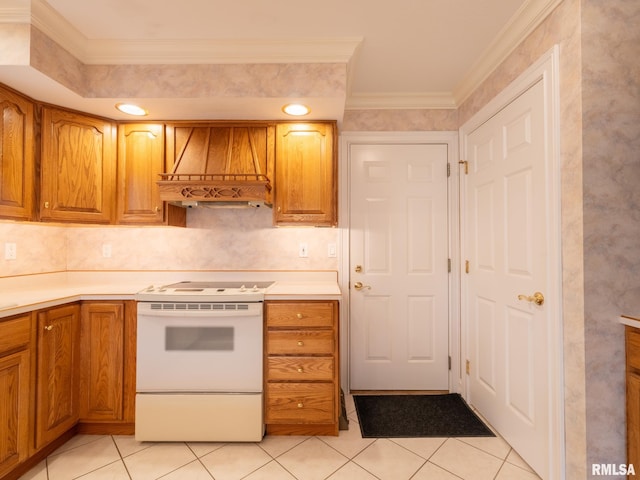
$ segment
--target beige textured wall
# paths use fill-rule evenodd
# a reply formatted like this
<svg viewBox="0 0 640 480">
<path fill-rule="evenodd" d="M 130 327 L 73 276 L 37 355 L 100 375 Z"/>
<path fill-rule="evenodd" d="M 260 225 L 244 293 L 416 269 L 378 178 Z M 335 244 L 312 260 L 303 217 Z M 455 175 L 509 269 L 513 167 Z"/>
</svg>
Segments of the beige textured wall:
<svg viewBox="0 0 640 480">
<path fill-rule="evenodd" d="M 458 111 L 453 109 L 427 110 L 423 109 L 407 110 L 380 110 L 373 109 L 369 110 L 346 110 L 341 128 L 342 131 L 378 132 L 383 131 L 456 131 L 459 125 L 458 120 Z"/>
<path fill-rule="evenodd" d="M 640 55 L 640 3 L 636 0 L 582 0 L 582 76 L 584 211 L 584 268 L 586 360 L 587 463 L 625 463 L 625 430 L 624 331 L 617 318 L 622 314 L 640 315 L 640 191 Z"/>
</svg>

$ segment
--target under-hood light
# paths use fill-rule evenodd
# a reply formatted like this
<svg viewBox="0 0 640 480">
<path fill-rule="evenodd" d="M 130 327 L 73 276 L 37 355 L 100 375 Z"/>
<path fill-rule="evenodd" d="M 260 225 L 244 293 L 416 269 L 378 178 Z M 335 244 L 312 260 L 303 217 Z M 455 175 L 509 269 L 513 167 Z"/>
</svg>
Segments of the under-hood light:
<svg viewBox="0 0 640 480">
<path fill-rule="evenodd" d="M 301 104 L 288 104 L 282 107 L 283 112 L 289 115 L 296 116 L 302 116 L 306 115 L 310 112 L 310 108 L 305 105 Z"/>
<path fill-rule="evenodd" d="M 127 114 L 137 116 L 144 116 L 148 115 L 147 110 L 135 104 L 123 103 L 116 104 L 116 108 L 120 111 Z"/>
</svg>

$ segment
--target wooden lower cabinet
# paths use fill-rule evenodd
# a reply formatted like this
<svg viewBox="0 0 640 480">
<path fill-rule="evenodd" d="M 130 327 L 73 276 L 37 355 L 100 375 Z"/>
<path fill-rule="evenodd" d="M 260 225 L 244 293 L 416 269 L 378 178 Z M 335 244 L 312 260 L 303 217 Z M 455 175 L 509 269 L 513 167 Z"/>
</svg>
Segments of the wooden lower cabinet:
<svg viewBox="0 0 640 480">
<path fill-rule="evenodd" d="M 121 301 L 84 301 L 29 313 L 0 320 L 0 480 L 17 479 L 76 433 L 101 434 L 134 434 L 136 347 L 136 302 L 132 300 Z"/>
<path fill-rule="evenodd" d="M 340 405 L 338 329 L 338 301 L 266 301 L 265 306 L 265 421 L 267 434 L 314 435 L 338 435 Z"/>
<path fill-rule="evenodd" d="M 77 303 L 38 312 L 36 325 L 37 345 L 35 436 L 35 448 L 38 449 L 56 439 L 75 425 L 79 417 L 78 399 L 79 335 L 80 307 Z"/>
<path fill-rule="evenodd" d="M 640 330 L 626 325 L 625 329 L 626 351 L 626 404 L 627 426 L 627 464 L 640 465 Z"/>
<path fill-rule="evenodd" d="M 5 474 L 27 459 L 29 455 L 29 435 L 31 426 L 30 417 L 31 341 L 31 314 L 27 314 L 0 320 L 0 479 Z"/>
<path fill-rule="evenodd" d="M 135 301 L 115 301 L 113 302 L 83 302 L 81 309 L 80 342 L 80 356 L 82 360 L 79 383 L 80 387 L 79 411 L 80 431 L 90 433 L 98 431 L 102 433 L 133 433 L 135 386 L 135 324 L 136 318 Z"/>
</svg>

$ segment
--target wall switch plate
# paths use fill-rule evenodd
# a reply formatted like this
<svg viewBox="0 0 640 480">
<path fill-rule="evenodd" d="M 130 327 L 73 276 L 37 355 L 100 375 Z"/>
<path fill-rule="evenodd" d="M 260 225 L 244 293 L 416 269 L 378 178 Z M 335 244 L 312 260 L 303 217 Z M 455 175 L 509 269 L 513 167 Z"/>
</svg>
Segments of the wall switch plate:
<svg viewBox="0 0 640 480">
<path fill-rule="evenodd" d="M 15 243 L 11 243 L 7 242 L 6 244 L 5 242 L 5 260 L 16 260 L 17 258 L 17 248 Z"/>
<path fill-rule="evenodd" d="M 299 244 L 299 257 L 305 258 L 308 257 L 308 244 L 303 242 Z"/>
<path fill-rule="evenodd" d="M 102 247 L 102 254 L 103 258 L 111 258 L 112 256 L 112 248 L 111 244 L 103 244 Z"/>
<path fill-rule="evenodd" d="M 327 256 L 331 258 L 333 258 L 337 257 L 336 243 L 329 243 L 328 245 L 328 249 Z"/>
</svg>

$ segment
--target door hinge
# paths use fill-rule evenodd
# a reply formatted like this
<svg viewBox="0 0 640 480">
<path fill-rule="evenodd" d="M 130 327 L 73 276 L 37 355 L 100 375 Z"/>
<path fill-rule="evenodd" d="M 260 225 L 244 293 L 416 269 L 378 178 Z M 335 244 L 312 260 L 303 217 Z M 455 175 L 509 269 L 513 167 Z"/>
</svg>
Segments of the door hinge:
<svg viewBox="0 0 640 480">
<path fill-rule="evenodd" d="M 451 273 L 452 269 L 452 263 L 450 257 L 447 261 L 448 265 L 448 273 Z"/>
<path fill-rule="evenodd" d="M 447 177 L 450 177 L 451 173 L 450 163 L 447 163 Z"/>
<path fill-rule="evenodd" d="M 461 160 L 457 163 L 464 166 L 464 173 L 467 174 L 468 174 L 468 161 L 462 160 Z"/>
<path fill-rule="evenodd" d="M 465 273 L 467 273 L 467 275 L 470 271 L 470 262 L 467 260 L 465 260 Z"/>
<path fill-rule="evenodd" d="M 448 369 L 451 370 L 451 365 L 452 363 L 451 356 L 448 356 Z"/>
<path fill-rule="evenodd" d="M 465 363 L 466 367 L 465 367 L 466 369 L 466 374 L 469 375 L 470 373 L 470 361 L 468 360 L 466 360 L 466 365 Z"/>
</svg>

